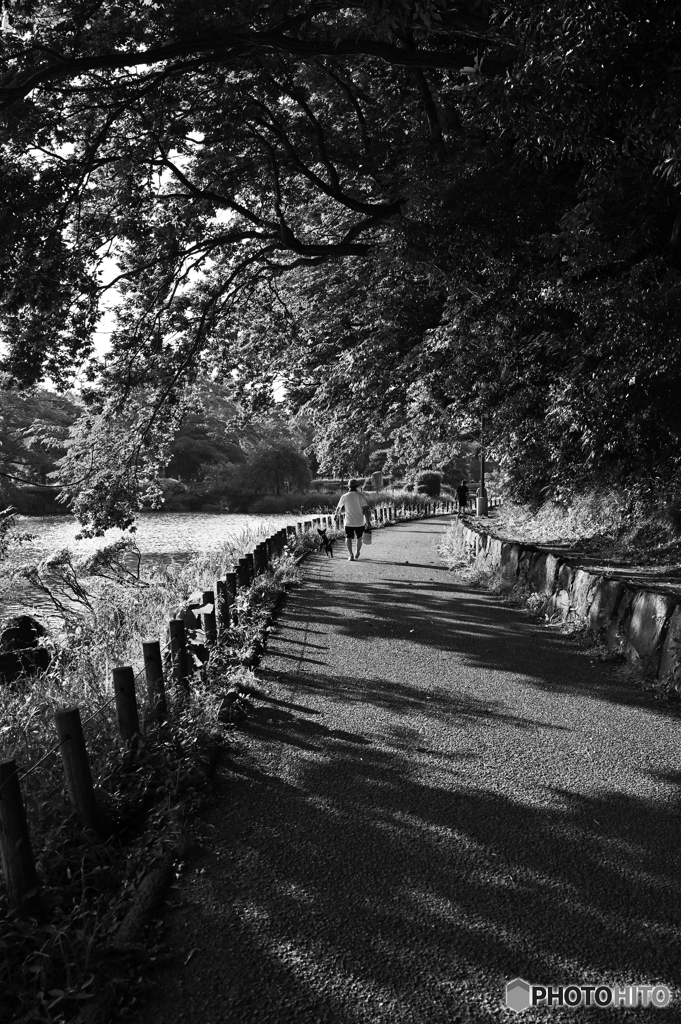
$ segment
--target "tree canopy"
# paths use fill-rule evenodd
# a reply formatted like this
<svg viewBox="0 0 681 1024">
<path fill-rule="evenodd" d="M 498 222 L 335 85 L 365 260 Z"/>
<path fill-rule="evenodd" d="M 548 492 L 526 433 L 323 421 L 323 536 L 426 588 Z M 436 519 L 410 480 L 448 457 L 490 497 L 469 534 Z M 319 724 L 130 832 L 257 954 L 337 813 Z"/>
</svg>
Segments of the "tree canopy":
<svg viewBox="0 0 681 1024">
<path fill-rule="evenodd" d="M 631 483 L 643 474 L 666 483 L 678 479 L 679 402 L 679 74 L 680 17 L 672 0 L 379 0 L 344 4 L 331 2 L 82 4 L 67 0 L 58 7 L 46 2 L 8 3 L 0 44 L 0 181 L 5 197 L 0 219 L 0 320 L 4 371 L 25 386 L 47 377 L 65 387 L 72 369 L 90 355 L 103 295 L 116 288 L 120 305 L 109 358 L 88 364 L 99 427 L 121 414 L 131 435 L 151 453 L 178 424 L 184 389 L 202 374 L 234 382 L 240 401 L 257 411 L 271 407 L 274 387 L 285 383 L 289 410 L 306 412 L 316 426 L 314 446 L 320 465 L 330 470 L 367 444 L 379 444 L 417 468 L 440 464 L 473 434 L 480 413 L 487 413 L 492 448 L 523 497 L 597 478 Z"/>
</svg>

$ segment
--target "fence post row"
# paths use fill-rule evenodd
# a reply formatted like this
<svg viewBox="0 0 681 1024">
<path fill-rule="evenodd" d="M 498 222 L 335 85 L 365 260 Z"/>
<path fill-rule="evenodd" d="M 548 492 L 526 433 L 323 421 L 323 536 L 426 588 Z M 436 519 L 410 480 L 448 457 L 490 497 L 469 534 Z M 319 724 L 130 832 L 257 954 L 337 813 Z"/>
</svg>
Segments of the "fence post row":
<svg viewBox="0 0 681 1024">
<path fill-rule="evenodd" d="M 30 841 L 26 814 L 22 796 L 16 762 L 12 759 L 0 761 L 0 851 L 10 906 L 15 909 L 20 909 L 29 914 L 39 916 L 42 910 L 42 904 L 37 873 Z"/>
</svg>

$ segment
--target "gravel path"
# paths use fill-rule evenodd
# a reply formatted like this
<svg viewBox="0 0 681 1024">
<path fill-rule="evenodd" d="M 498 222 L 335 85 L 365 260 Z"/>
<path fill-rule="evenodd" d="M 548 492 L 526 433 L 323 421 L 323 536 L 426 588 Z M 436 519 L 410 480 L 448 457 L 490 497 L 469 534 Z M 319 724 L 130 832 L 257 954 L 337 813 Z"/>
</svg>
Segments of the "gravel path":
<svg viewBox="0 0 681 1024">
<path fill-rule="evenodd" d="M 138 1016 L 148 1024 L 313 1024 L 438 1024 L 472 1021 L 609 1019 L 613 1011 L 531 1010 L 518 1017 L 504 1007 L 505 982 L 519 975 L 534 983 L 666 983 L 676 991 L 669 1009 L 618 1010 L 616 1020 L 681 1020 L 679 719 L 558 632 L 531 622 L 525 613 L 462 585 L 438 563 L 435 547 L 446 520 L 432 519 L 379 531 L 356 564 L 346 561 L 338 544 L 334 560 L 316 557 L 307 564 L 305 585 L 291 594 L 259 672 L 269 693 L 220 772 L 214 803 L 206 816 L 207 841 L 172 897 L 166 922 L 178 969 L 159 971 L 157 988 Z"/>
</svg>

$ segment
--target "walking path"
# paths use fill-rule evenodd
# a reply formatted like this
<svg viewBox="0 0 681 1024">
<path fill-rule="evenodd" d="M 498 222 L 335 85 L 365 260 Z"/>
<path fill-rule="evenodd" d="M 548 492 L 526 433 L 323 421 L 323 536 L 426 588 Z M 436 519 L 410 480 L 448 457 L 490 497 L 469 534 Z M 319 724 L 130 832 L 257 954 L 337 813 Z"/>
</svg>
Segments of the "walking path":
<svg viewBox="0 0 681 1024">
<path fill-rule="evenodd" d="M 159 972 L 158 987 L 138 1015 L 147 1024 L 313 1024 L 451 1024 L 458 1021 L 547 1020 L 547 1010 L 529 1010 L 519 1018 L 504 1007 L 504 983 L 518 975 L 534 983 L 662 983 L 675 987 L 675 1003 L 666 1010 L 619 1010 L 617 1020 L 678 1020 L 681 982 L 680 717 L 590 659 L 574 642 L 486 593 L 469 589 L 443 568 L 435 552 L 445 518 L 404 524 L 378 533 L 358 562 L 348 562 L 339 543 L 333 560 L 316 557 L 307 564 L 305 585 L 291 594 L 259 672 L 270 695 L 236 741 L 234 755 L 220 773 L 215 804 L 207 814 L 205 846 L 173 897 L 167 923 L 179 969 Z M 581 1020 L 587 1010 L 552 1009 L 551 1020 Z"/>
</svg>

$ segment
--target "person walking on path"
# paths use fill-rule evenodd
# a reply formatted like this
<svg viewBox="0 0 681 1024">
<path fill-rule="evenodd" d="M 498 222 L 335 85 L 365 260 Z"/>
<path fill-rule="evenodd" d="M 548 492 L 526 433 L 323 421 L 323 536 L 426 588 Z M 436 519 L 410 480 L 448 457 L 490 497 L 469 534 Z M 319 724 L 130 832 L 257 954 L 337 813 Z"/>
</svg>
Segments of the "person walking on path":
<svg viewBox="0 0 681 1024">
<path fill-rule="evenodd" d="M 334 516 L 339 516 L 343 511 L 345 515 L 345 524 L 346 544 L 349 555 L 348 560 L 354 560 L 359 559 L 365 526 L 371 529 L 371 510 L 364 495 L 358 491 L 358 481 L 352 478 L 349 482 L 349 490 L 340 497 Z M 357 537 L 356 554 L 353 555 L 353 548 L 352 543 L 353 537 Z"/>
<path fill-rule="evenodd" d="M 468 509 L 469 494 L 466 480 L 464 478 L 456 491 L 457 499 L 459 508 L 459 512 L 466 512 Z"/>
</svg>

